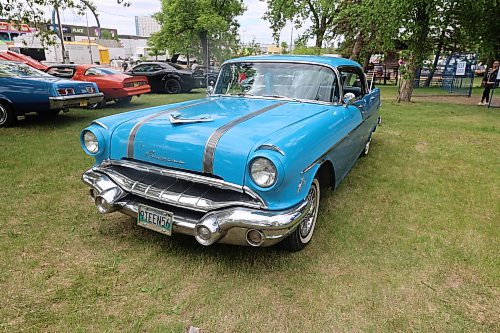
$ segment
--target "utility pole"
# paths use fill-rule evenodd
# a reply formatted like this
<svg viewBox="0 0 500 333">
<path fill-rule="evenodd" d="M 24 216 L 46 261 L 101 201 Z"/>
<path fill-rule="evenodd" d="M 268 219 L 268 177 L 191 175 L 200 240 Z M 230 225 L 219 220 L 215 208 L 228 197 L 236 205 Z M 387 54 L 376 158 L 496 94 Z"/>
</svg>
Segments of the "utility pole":
<svg viewBox="0 0 500 333">
<path fill-rule="evenodd" d="M 206 57 L 207 57 L 206 60 L 206 85 L 208 89 L 209 78 L 208 80 L 209 75 L 210 65 L 210 55 L 209 50 L 210 52 L 209 44 L 209 40 L 208 35 L 207 33 Z"/>
<path fill-rule="evenodd" d="M 67 63 L 66 49 L 65 48 L 64 42 L 64 38 L 61 21 L 60 19 L 59 6 L 57 3 L 55 6 L 56 16 L 57 14 L 58 26 L 59 34 L 61 42 L 62 51 L 62 55 L 63 63 Z"/>
<path fill-rule="evenodd" d="M 293 22 L 292 20 L 292 25 L 290 39 L 290 45 L 289 49 L 290 47 L 289 53 L 292 54 L 293 38 Z"/>
<path fill-rule="evenodd" d="M 88 20 L 87 10 L 85 11 L 86 19 L 87 33 L 88 41 L 88 45 L 90 57 L 90 61 L 92 65 L 93 63 L 93 58 L 92 51 L 90 43 L 90 36 Z"/>
</svg>

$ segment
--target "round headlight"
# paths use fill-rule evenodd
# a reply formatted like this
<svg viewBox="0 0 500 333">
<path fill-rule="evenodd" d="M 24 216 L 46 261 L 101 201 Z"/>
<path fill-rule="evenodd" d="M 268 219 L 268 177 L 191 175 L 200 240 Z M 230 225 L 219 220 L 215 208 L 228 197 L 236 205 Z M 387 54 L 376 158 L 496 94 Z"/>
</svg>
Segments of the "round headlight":
<svg viewBox="0 0 500 333">
<path fill-rule="evenodd" d="M 252 179 L 258 186 L 266 188 L 272 186 L 276 182 L 277 178 L 277 172 L 276 167 L 273 162 L 266 158 L 256 158 L 252 163 L 250 167 L 250 172 Z"/>
<path fill-rule="evenodd" d="M 95 134 L 90 131 L 86 131 L 83 136 L 83 138 L 84 144 L 86 148 L 90 153 L 94 154 L 98 152 L 99 148 L 98 140 Z"/>
</svg>

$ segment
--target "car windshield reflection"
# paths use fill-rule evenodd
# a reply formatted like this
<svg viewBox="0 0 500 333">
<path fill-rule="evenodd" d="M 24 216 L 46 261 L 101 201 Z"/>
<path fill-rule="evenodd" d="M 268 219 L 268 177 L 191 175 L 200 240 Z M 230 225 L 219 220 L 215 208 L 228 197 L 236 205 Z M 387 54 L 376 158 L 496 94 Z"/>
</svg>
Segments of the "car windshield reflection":
<svg viewBox="0 0 500 333">
<path fill-rule="evenodd" d="M 227 64 L 222 67 L 220 76 L 215 90 L 215 94 L 224 95 L 252 97 L 263 97 L 283 99 L 328 102 L 339 102 L 339 93 L 337 81 L 335 73 L 332 69 L 324 66 L 311 64 L 289 63 L 241 62 Z"/>
<path fill-rule="evenodd" d="M 0 76 L 9 77 L 26 77 L 24 78 L 33 77 L 52 77 L 52 76 L 44 72 L 38 70 L 26 65 L 18 63 L 6 62 L 0 62 Z"/>
</svg>

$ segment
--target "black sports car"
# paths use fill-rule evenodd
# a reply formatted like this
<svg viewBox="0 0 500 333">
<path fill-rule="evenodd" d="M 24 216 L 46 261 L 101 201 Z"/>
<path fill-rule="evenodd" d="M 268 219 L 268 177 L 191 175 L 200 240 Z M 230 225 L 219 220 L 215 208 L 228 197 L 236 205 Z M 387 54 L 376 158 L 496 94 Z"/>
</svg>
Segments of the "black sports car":
<svg viewBox="0 0 500 333">
<path fill-rule="evenodd" d="M 152 92 L 174 94 L 182 92 L 188 92 L 196 87 L 192 72 L 184 69 L 180 66 L 174 63 L 150 62 L 144 62 L 135 66 L 125 73 L 134 76 L 147 76 Z"/>
</svg>

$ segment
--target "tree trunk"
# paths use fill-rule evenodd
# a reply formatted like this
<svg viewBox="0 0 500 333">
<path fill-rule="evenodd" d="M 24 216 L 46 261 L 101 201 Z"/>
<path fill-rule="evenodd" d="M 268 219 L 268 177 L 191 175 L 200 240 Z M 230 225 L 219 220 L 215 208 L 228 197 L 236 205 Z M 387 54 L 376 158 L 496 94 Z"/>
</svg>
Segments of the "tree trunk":
<svg viewBox="0 0 500 333">
<path fill-rule="evenodd" d="M 411 99 L 414 86 L 415 75 L 416 69 L 416 65 L 415 56 L 412 54 L 409 58 L 407 63 L 403 70 L 401 77 L 399 93 L 396 102 L 411 102 Z"/>
<path fill-rule="evenodd" d="M 422 62 L 427 54 L 424 46 L 427 41 L 429 33 L 430 18 L 428 8 L 432 5 L 428 4 L 425 6 L 418 6 L 417 8 L 414 38 L 409 45 L 409 49 L 410 55 L 407 64 L 401 79 L 400 90 L 397 98 L 397 102 L 410 102 L 412 96 L 417 65 L 421 66 Z"/>
<path fill-rule="evenodd" d="M 424 85 L 425 87 L 429 87 L 433 77 L 438 64 L 439 58 L 441 54 L 444 43 L 444 40 L 446 28 L 444 28 L 441 33 L 436 52 L 434 61 L 432 67 L 426 80 Z"/>
<path fill-rule="evenodd" d="M 355 41 L 350 58 L 350 59 L 355 61 L 359 61 L 359 57 L 364 43 L 364 38 L 362 33 L 361 32 L 357 32 L 359 33 L 356 35 Z"/>
<path fill-rule="evenodd" d="M 208 35 L 206 31 L 202 31 L 199 35 L 202 49 L 202 58 L 203 56 L 202 62 L 207 68 L 208 70 L 209 62 L 209 58 L 208 39 Z"/>
<path fill-rule="evenodd" d="M 363 69 L 366 73 L 366 71 L 369 65 L 372 53 L 371 52 L 367 52 L 364 58 Z"/>
<path fill-rule="evenodd" d="M 321 48 L 323 43 L 324 37 L 325 32 L 324 31 L 320 31 L 316 34 L 316 38 L 315 47 L 317 48 Z"/>
</svg>

